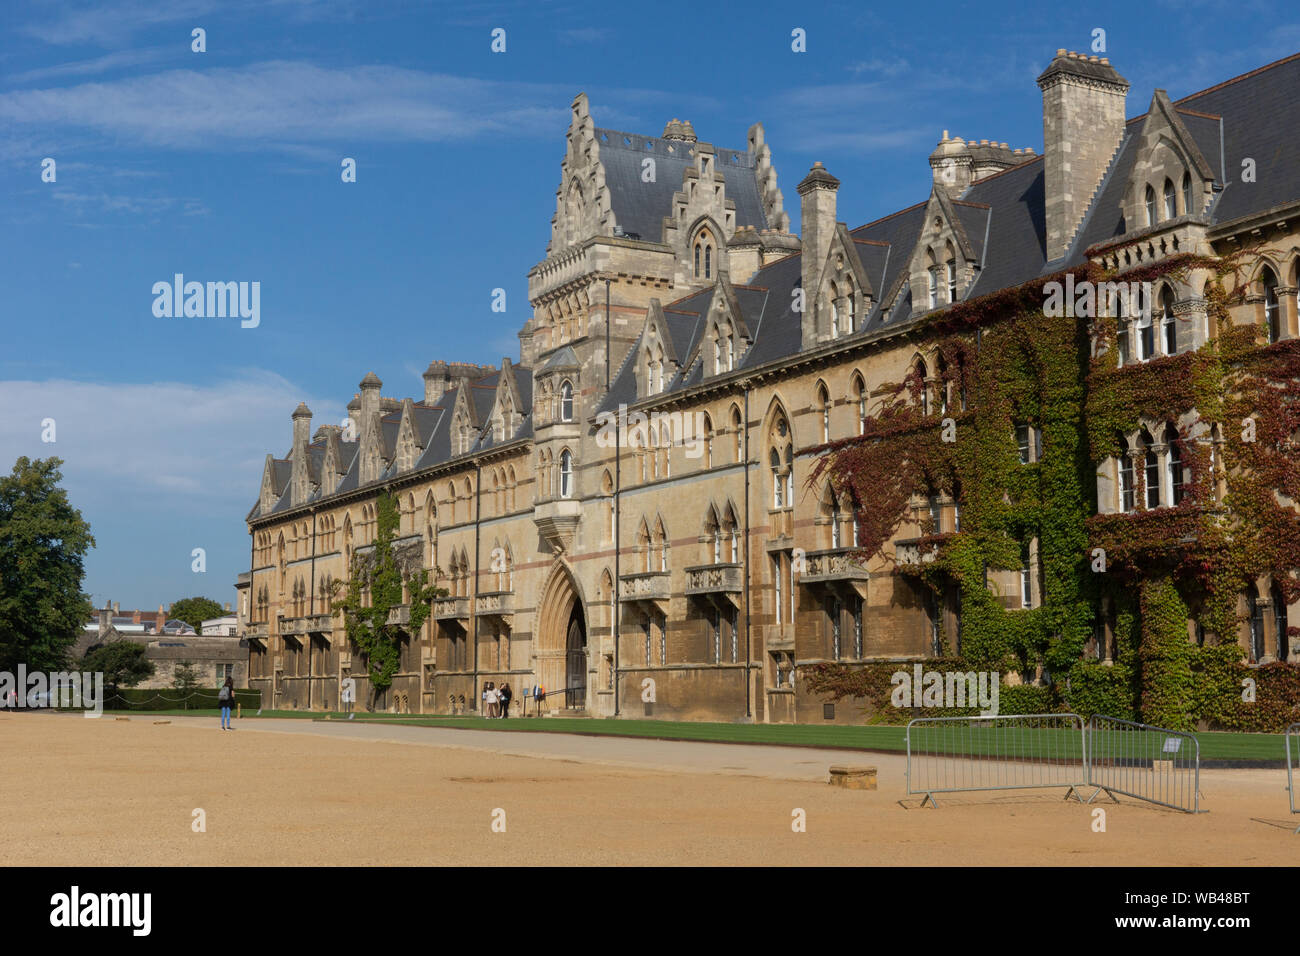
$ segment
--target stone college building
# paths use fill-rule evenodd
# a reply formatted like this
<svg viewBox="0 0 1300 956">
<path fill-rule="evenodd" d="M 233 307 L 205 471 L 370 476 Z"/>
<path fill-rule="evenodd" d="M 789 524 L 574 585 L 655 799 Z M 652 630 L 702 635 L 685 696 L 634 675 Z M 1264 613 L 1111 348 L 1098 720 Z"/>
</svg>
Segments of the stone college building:
<svg viewBox="0 0 1300 956">
<path fill-rule="evenodd" d="M 492 367 L 433 360 L 421 396 L 397 398 L 369 371 L 348 408 L 354 427 L 314 426 L 305 404 L 292 411 L 292 443 L 285 457 L 267 456 L 257 501 L 246 519 L 252 539 L 248 597 L 249 681 L 270 708 L 339 709 L 342 678 L 356 677 L 358 703 L 369 700 L 365 667 L 329 594 L 376 539 L 377 497 L 386 490 L 401 511 L 395 549 L 407 567 L 428 569 L 448 595 L 434 599 L 427 621 L 402 639 L 400 669 L 376 709 L 443 714 L 477 711 L 484 681 L 547 689 L 550 709 L 599 716 L 766 722 L 859 721 L 851 707 L 831 718 L 800 675 L 816 662 L 914 661 L 960 648 L 961 599 L 904 571 L 930 559 L 933 536 L 961 533 L 963 499 L 953 488 L 914 497 L 885 548 L 858 557 L 859 519 L 852 497 L 813 473 L 820 446 L 859 435 L 910 376 L 922 414 L 943 416 L 967 411 L 930 333 L 936 315 L 1089 263 L 1116 276 L 1191 252 L 1203 262 L 1160 287 L 1144 312 L 1113 301 L 1097 309 L 1111 323 L 1115 364 L 1136 366 L 1204 348 L 1218 334 L 1207 304 L 1208 259 L 1254 248 L 1230 323 L 1257 329 L 1261 346 L 1297 338 L 1300 172 L 1290 134 L 1300 126 L 1300 54 L 1174 102 L 1157 88 L 1143 114 L 1129 117 L 1129 84 L 1105 58 L 1059 50 L 1041 76 L 1044 152 L 945 133 L 929 159 L 933 188 L 914 205 L 863 226 L 837 221 L 838 178 L 817 162 L 796 185 L 803 234 L 794 235 L 762 124 L 737 146 L 714 146 L 676 118 L 656 137 L 600 128 L 584 94 L 573 100 L 549 244 L 528 275 L 532 316 L 519 332 L 519 356 Z M 1187 476 L 1173 427 L 1213 456 L 1225 437 L 1180 409 L 1168 423 L 1150 415 L 1125 424 L 1126 452 L 1096 459 L 1095 515 L 1177 507 Z M 1267 575 L 1243 598 L 1242 657 L 1253 662 L 1290 657 L 1289 620 L 1300 623 L 1300 610 Z M 987 569 L 987 585 L 1006 609 L 1032 609 L 1052 595 L 1037 537 L 1025 542 L 1023 568 Z M 1046 452 L 1033 423 L 1007 433 L 1007 448 L 1029 467 Z M 1102 626 L 1084 653 L 1107 662 L 1114 640 Z M 1230 477 L 1211 466 L 1211 481 L 1226 493 Z M 861 170 L 846 187 L 871 188 Z"/>
</svg>

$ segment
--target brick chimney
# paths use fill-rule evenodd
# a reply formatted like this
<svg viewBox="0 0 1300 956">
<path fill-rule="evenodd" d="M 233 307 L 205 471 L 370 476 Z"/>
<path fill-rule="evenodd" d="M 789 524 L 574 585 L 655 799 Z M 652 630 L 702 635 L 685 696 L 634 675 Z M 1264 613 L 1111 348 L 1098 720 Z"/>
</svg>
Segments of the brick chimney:
<svg viewBox="0 0 1300 956">
<path fill-rule="evenodd" d="M 836 197 L 840 182 L 825 169 L 819 160 L 797 188 L 801 201 L 802 258 L 801 277 L 804 300 L 802 348 L 807 348 L 816 343 L 816 295 L 820 272 L 825 262 L 836 226 Z"/>
<path fill-rule="evenodd" d="M 1067 253 L 1080 223 L 1118 147 L 1124 133 L 1126 99 L 1129 83 L 1110 65 L 1108 59 L 1060 50 L 1037 81 L 1043 96 L 1045 179 L 1046 260 L 1059 260 Z"/>
</svg>

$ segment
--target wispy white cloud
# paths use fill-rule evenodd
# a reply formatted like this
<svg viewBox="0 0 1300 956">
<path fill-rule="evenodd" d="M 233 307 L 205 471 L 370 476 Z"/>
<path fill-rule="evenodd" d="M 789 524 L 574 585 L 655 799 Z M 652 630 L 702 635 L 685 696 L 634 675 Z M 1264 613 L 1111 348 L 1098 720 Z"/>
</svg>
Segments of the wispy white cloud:
<svg viewBox="0 0 1300 956">
<path fill-rule="evenodd" d="M 562 43 L 571 44 L 590 44 L 603 42 L 613 36 L 613 31 L 606 27 L 582 27 L 584 28 L 564 29 L 557 31 L 557 36 Z"/>
<path fill-rule="evenodd" d="M 144 49 L 129 49 L 86 60 L 75 61 L 31 70 L 6 76 L 5 83 L 11 87 L 20 87 L 64 77 L 93 75 L 123 69 L 135 68 L 157 62 L 174 55 L 174 51 L 159 47 Z"/>
<path fill-rule="evenodd" d="M 206 71 L 174 70 L 143 77 L 49 89 L 0 92 L 0 120 L 20 127 L 61 128 L 133 141 L 149 146 L 188 149 L 274 144 L 299 149 L 350 140 L 413 142 L 464 140 L 487 134 L 550 135 L 566 124 L 568 90 L 552 85 L 482 80 L 385 66 L 364 66 L 353 69 L 325 68 L 298 62 L 273 61 L 242 67 Z"/>
<path fill-rule="evenodd" d="M 79 215 L 87 211 L 120 212 L 134 214 L 155 214 L 177 208 L 183 215 L 207 215 L 210 211 L 202 201 L 192 198 L 133 195 L 103 192 L 79 192 L 65 188 L 56 188 L 51 195 Z"/>
<path fill-rule="evenodd" d="M 237 521 L 254 501 L 266 452 L 284 455 L 290 440 L 290 413 L 304 397 L 300 389 L 282 376 L 262 371 L 251 371 L 225 380 L 201 384 L 161 381 L 144 384 L 100 383 L 52 379 L 38 381 L 0 380 L 0 406 L 7 410 L 0 418 L 0 447 L 28 457 L 61 457 L 68 490 L 94 514 L 95 508 L 155 505 L 209 515 L 225 514 Z M 319 423 L 340 420 L 345 413 L 343 402 L 307 397 Z M 54 419 L 56 442 L 46 443 L 41 440 L 43 419 Z"/>
<path fill-rule="evenodd" d="M 95 2 L 73 3 L 51 10 L 48 15 L 32 19 L 22 26 L 22 32 L 53 45 L 70 45 L 92 43 L 107 45 L 123 42 L 140 30 L 164 24 L 190 20 L 214 11 L 219 5 L 213 0 L 175 0 L 165 4 L 150 0 L 116 0 L 112 2 Z"/>
<path fill-rule="evenodd" d="M 910 64 L 901 57 L 893 56 L 886 57 L 876 57 L 866 60 L 857 61 L 847 66 L 848 71 L 857 77 L 864 74 L 881 75 L 887 77 L 896 77 L 910 70 Z"/>
</svg>

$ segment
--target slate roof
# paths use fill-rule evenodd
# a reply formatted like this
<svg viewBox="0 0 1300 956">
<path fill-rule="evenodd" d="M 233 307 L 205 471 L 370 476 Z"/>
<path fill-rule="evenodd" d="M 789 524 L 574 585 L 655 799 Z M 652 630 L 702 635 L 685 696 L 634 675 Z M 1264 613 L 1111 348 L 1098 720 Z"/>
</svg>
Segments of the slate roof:
<svg viewBox="0 0 1300 956">
<path fill-rule="evenodd" d="M 683 189 L 683 171 L 694 165 L 693 142 L 667 140 L 607 129 L 595 129 L 595 135 L 616 222 L 625 233 L 635 233 L 645 241 L 662 242 L 663 219 L 672 214 L 673 195 Z M 768 227 L 752 160 L 748 151 L 717 148 L 713 168 L 724 176 L 725 198 L 735 201 L 736 226 Z M 655 159 L 655 182 L 642 183 L 642 163 L 647 156 Z"/>
</svg>

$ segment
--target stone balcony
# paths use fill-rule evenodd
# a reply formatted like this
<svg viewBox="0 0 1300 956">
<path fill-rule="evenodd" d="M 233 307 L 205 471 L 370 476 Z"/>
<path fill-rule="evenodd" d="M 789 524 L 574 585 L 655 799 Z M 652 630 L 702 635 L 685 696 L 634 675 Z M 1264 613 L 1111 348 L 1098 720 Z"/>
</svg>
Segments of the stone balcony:
<svg viewBox="0 0 1300 956">
<path fill-rule="evenodd" d="M 319 634 L 327 635 L 333 631 L 332 615 L 326 613 L 295 617 L 281 618 L 279 624 L 279 632 L 281 636 L 292 637 L 298 637 Z"/>
<path fill-rule="evenodd" d="M 410 604 L 402 604 L 394 607 L 390 610 L 386 624 L 391 625 L 404 626 L 409 624 L 410 620 Z"/>
<path fill-rule="evenodd" d="M 245 637 L 249 639 L 253 639 L 261 641 L 266 641 L 269 636 L 269 623 L 265 622 L 253 623 L 249 622 L 245 628 Z"/>
<path fill-rule="evenodd" d="M 620 601 L 630 603 L 643 603 L 655 606 L 660 611 L 666 614 L 671 594 L 671 573 L 666 571 L 655 571 L 624 574 L 620 576 L 619 589 Z"/>
<path fill-rule="evenodd" d="M 495 591 L 493 592 L 483 592 L 477 595 L 475 602 L 475 613 L 479 616 L 495 616 L 505 618 L 512 617 L 514 610 L 514 591 Z"/>
<path fill-rule="evenodd" d="M 435 599 L 433 613 L 434 619 L 439 621 L 450 620 L 468 621 L 471 616 L 471 598 L 467 596 L 454 596 Z"/>
<path fill-rule="evenodd" d="M 933 562 L 938 556 L 940 542 L 932 536 L 925 538 L 902 539 L 895 542 L 895 564 L 899 567 L 919 567 L 920 565 Z"/>
<path fill-rule="evenodd" d="M 738 607 L 743 587 L 743 566 L 738 563 L 716 563 L 685 568 L 686 580 L 685 594 L 689 596 L 706 598 L 712 601 L 726 601 Z"/>
<path fill-rule="evenodd" d="M 870 575 L 853 548 L 833 548 L 805 553 L 805 564 L 799 578 L 801 584 L 818 585 L 829 587 L 833 590 L 847 588 L 852 589 L 865 598 Z"/>
</svg>

